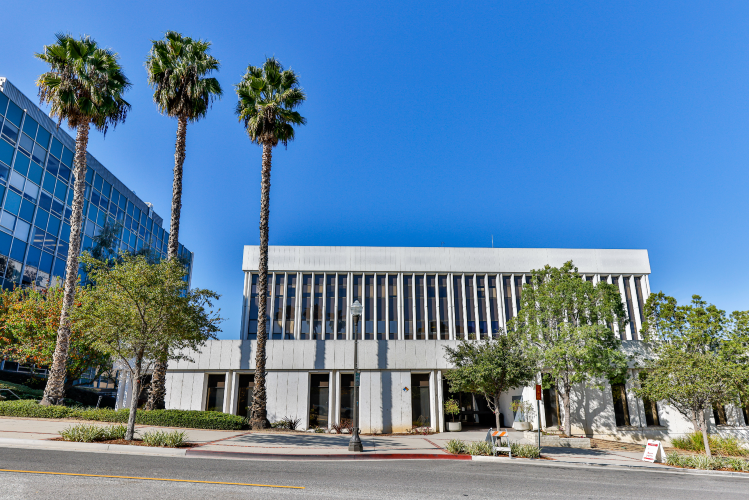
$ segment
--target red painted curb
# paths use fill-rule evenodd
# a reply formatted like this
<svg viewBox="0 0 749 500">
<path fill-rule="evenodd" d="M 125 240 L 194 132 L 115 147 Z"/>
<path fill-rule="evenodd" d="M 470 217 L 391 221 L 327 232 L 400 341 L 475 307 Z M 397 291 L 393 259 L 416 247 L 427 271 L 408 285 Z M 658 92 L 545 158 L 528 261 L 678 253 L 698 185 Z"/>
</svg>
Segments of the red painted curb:
<svg viewBox="0 0 749 500">
<path fill-rule="evenodd" d="M 326 455 L 298 455 L 234 452 L 191 449 L 186 450 L 186 456 L 199 458 L 202 457 L 246 459 L 287 460 L 355 460 L 406 459 L 411 460 L 415 459 L 430 460 L 471 460 L 471 455 L 431 454 L 362 454 L 350 455 L 346 454 Z"/>
</svg>

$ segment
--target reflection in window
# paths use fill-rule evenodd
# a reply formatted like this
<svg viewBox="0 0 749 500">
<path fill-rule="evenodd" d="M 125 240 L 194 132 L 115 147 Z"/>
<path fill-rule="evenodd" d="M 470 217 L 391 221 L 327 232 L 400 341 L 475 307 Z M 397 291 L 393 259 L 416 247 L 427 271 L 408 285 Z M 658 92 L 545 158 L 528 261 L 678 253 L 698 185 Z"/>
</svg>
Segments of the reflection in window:
<svg viewBox="0 0 749 500">
<path fill-rule="evenodd" d="M 489 276 L 488 280 L 489 292 L 490 325 L 491 338 L 497 338 L 499 334 L 498 306 L 497 281 L 496 276 Z"/>
<path fill-rule="evenodd" d="M 485 276 L 476 276 L 477 294 L 478 316 L 479 334 L 479 338 L 483 340 L 489 337 L 488 332 L 488 327 L 486 317 L 486 304 L 485 281 Z"/>
<path fill-rule="evenodd" d="M 447 288 L 448 278 L 445 274 L 438 277 L 438 283 L 440 327 L 440 339 L 445 340 L 449 339 L 448 304 L 448 292 Z"/>
<path fill-rule="evenodd" d="M 323 297 L 323 287 L 324 275 L 320 274 L 314 274 L 314 291 L 313 320 L 313 330 L 312 339 L 317 340 L 323 340 L 324 338 L 322 331 L 322 319 Z"/>
<path fill-rule="evenodd" d="M 418 340 L 422 340 L 426 338 L 425 335 L 424 306 L 425 306 L 424 299 L 424 279 L 423 275 L 415 275 L 415 286 L 414 290 L 416 310 L 416 334 L 415 338 Z"/>
<path fill-rule="evenodd" d="M 638 334 L 635 316 L 634 317 L 635 310 L 633 304 L 630 282 L 630 277 L 623 277 L 623 282 L 625 294 L 628 317 L 629 317 L 629 326 L 632 340 L 638 340 Z"/>
<path fill-rule="evenodd" d="M 364 311 L 365 319 L 364 328 L 364 339 L 370 340 L 374 338 L 374 275 L 365 275 L 364 294 L 365 294 Z"/>
<path fill-rule="evenodd" d="M 465 278 L 466 324 L 467 328 L 467 339 L 472 340 L 476 340 L 476 326 L 474 305 L 473 284 L 474 279 L 472 275 L 466 275 Z"/>
<path fill-rule="evenodd" d="M 455 329 L 456 339 L 460 339 L 464 338 L 463 319 L 462 292 L 462 281 L 460 276 L 454 276 L 453 279 L 454 303 Z"/>
<path fill-rule="evenodd" d="M 347 299 L 347 274 L 340 274 L 338 277 L 338 296 L 337 319 L 337 337 L 340 341 L 346 339 L 346 324 L 348 304 Z"/>
<path fill-rule="evenodd" d="M 312 274 L 305 274 L 302 276 L 301 321 L 301 332 L 300 339 L 310 339 L 311 303 L 312 281 Z"/>
<path fill-rule="evenodd" d="M 436 275 L 427 275 L 427 308 L 428 330 L 428 338 L 431 340 L 437 339 L 437 324 L 436 301 Z"/>
<path fill-rule="evenodd" d="M 384 340 L 386 332 L 386 323 L 385 319 L 386 313 L 386 308 L 387 292 L 385 282 L 386 284 L 386 275 L 377 275 L 376 280 L 376 290 L 377 296 L 376 300 L 377 306 L 377 313 L 376 334 L 378 340 Z"/>
<path fill-rule="evenodd" d="M 326 289 L 325 293 L 326 297 L 325 306 L 325 339 L 330 340 L 334 338 L 335 322 L 335 294 L 336 274 L 326 274 Z"/>
<path fill-rule="evenodd" d="M 275 275 L 274 298 L 273 311 L 272 334 L 271 338 L 275 340 L 282 338 L 283 328 L 283 311 L 284 273 L 279 273 Z"/>
<path fill-rule="evenodd" d="M 258 274 L 252 274 L 251 280 L 250 308 L 248 326 L 248 340 L 257 340 L 258 324 L 258 289 L 257 285 L 258 281 Z"/>
<path fill-rule="evenodd" d="M 295 332 L 295 312 L 296 290 L 296 274 L 289 274 L 287 282 L 286 303 L 286 313 L 285 332 L 284 339 L 293 339 Z"/>
<path fill-rule="evenodd" d="M 389 339 L 394 340 L 398 338 L 398 312 L 397 289 L 397 285 L 398 275 L 388 275 L 388 313 Z"/>
<path fill-rule="evenodd" d="M 362 289 L 363 285 L 363 275 L 354 275 L 353 278 L 352 303 L 358 300 L 362 305 L 363 303 Z M 362 337 L 362 327 L 361 323 L 363 318 L 359 317 L 359 325 L 357 330 L 353 332 L 360 341 Z"/>
<path fill-rule="evenodd" d="M 511 277 L 507 275 L 502 275 L 502 283 L 504 291 L 504 299 L 505 317 L 506 321 L 510 321 L 514 317 L 513 311 L 512 296 L 511 281 Z"/>
<path fill-rule="evenodd" d="M 404 339 L 408 340 L 413 339 L 413 313 L 412 309 L 413 305 L 413 298 L 412 294 L 413 282 L 413 277 L 410 275 L 403 275 L 403 281 L 404 285 L 403 296 L 404 303 L 403 307 L 404 325 Z"/>
</svg>

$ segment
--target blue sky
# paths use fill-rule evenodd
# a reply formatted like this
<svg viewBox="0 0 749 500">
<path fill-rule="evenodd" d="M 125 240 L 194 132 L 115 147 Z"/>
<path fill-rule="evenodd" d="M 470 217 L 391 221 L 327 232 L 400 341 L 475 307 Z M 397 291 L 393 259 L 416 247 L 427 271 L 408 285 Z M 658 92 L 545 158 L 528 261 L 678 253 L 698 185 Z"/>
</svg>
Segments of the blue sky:
<svg viewBox="0 0 749 500">
<path fill-rule="evenodd" d="M 248 64 L 258 65 L 271 54 L 298 72 L 309 101 L 300 109 L 308 121 L 288 148 L 274 151 L 271 196 L 270 243 L 281 245 L 491 246 L 518 247 L 648 248 L 654 288 L 684 301 L 696 292 L 725 310 L 748 309 L 749 179 L 749 5 L 745 2 L 521 2 L 212 2 L 208 10 L 205 2 L 28 2 L 5 4 L 0 72 L 32 98 L 36 95 L 35 78 L 46 68 L 32 57 L 60 31 L 89 35 L 119 53 L 133 87 L 127 96 L 133 107 L 126 123 L 106 136 L 93 133 L 88 150 L 163 216 L 168 229 L 176 122 L 156 113 L 143 64 L 151 42 L 169 29 L 212 41 L 225 94 L 201 123 L 189 126 L 180 240 L 196 253 L 193 284 L 222 293 L 223 338 L 238 338 L 242 288 L 242 245 L 258 243 L 261 149 L 250 143 L 234 115 L 234 86 Z"/>
</svg>

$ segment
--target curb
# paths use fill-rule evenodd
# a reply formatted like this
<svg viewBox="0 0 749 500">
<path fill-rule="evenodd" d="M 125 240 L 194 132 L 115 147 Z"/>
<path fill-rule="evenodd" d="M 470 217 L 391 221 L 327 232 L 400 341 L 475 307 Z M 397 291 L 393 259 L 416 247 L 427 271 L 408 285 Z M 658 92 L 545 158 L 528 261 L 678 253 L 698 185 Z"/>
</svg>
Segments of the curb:
<svg viewBox="0 0 749 500">
<path fill-rule="evenodd" d="M 407 453 L 399 454 L 341 454 L 319 455 L 301 455 L 239 452 L 235 452 L 208 450 L 202 450 L 193 448 L 185 450 L 187 458 L 202 458 L 252 460 L 296 460 L 317 461 L 340 460 L 472 460 L 471 455 L 427 454 L 411 454 Z"/>
<path fill-rule="evenodd" d="M 66 451 L 103 452 L 151 455 L 181 457 L 185 456 L 187 449 L 159 448 L 155 447 L 124 445 L 96 443 L 83 443 L 56 441 L 23 439 L 4 438 L 0 438 L 0 446 L 17 447 L 26 447 Z"/>
</svg>

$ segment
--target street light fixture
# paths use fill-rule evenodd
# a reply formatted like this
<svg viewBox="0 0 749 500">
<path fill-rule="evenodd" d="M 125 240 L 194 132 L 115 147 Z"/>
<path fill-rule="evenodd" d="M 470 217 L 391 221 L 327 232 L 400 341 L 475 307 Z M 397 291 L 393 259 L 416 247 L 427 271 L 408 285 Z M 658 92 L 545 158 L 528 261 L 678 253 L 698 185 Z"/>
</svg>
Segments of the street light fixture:
<svg viewBox="0 0 749 500">
<path fill-rule="evenodd" d="M 352 315 L 354 322 L 354 410 L 354 419 L 352 435 L 349 445 L 349 451 L 358 452 L 363 452 L 363 446 L 359 436 L 359 392 L 360 380 L 358 368 L 358 328 L 359 320 L 362 314 L 363 306 L 357 299 L 351 306 Z"/>
</svg>

